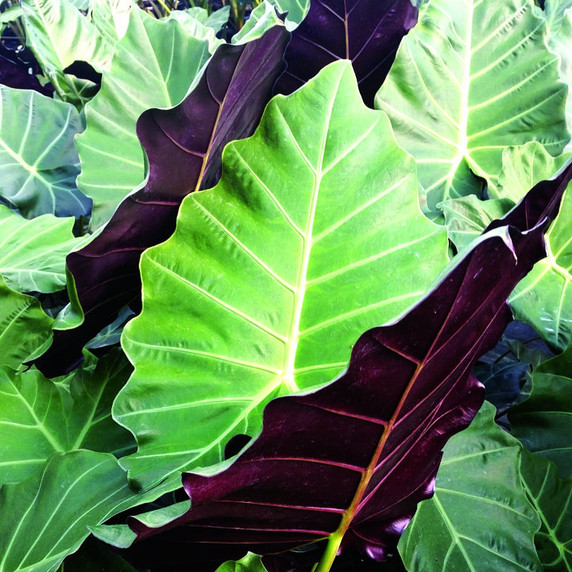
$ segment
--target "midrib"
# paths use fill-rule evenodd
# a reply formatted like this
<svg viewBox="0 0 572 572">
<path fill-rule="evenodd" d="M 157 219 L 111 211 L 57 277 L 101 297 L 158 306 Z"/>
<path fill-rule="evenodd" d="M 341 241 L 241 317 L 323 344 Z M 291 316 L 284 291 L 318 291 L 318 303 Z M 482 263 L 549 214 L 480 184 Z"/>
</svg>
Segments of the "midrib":
<svg viewBox="0 0 572 572">
<path fill-rule="evenodd" d="M 317 166 L 314 172 L 314 188 L 306 226 L 303 236 L 303 244 L 301 256 L 301 262 L 295 289 L 295 306 L 287 341 L 287 346 L 282 373 L 283 383 L 288 392 L 295 392 L 300 389 L 297 384 L 294 377 L 295 361 L 299 341 L 300 323 L 304 300 L 307 280 L 307 275 L 312 246 L 312 237 L 317 205 L 321 184 L 326 141 L 337 91 L 332 97 L 326 118 L 321 142 L 320 153 Z M 338 87 L 341 77 L 338 81 Z"/>
</svg>

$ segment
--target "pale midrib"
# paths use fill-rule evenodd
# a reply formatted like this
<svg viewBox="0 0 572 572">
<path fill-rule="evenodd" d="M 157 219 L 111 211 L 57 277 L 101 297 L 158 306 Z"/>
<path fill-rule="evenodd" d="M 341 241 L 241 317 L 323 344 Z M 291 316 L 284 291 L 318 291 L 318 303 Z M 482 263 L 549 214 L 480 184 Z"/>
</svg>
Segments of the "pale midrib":
<svg viewBox="0 0 572 572">
<path fill-rule="evenodd" d="M 299 390 L 294 377 L 295 361 L 299 342 L 301 317 L 303 309 L 305 293 L 307 282 L 307 276 L 312 247 L 312 232 L 315 220 L 317 203 L 319 195 L 322 176 L 323 164 L 326 145 L 326 141 L 335 101 L 335 95 L 331 100 L 325 122 L 317 167 L 314 171 L 314 186 L 307 224 L 302 237 L 303 243 L 300 270 L 294 292 L 295 306 L 290 328 L 287 338 L 287 342 L 282 371 L 282 377 L 284 385 L 289 392 L 295 392 Z"/>
</svg>

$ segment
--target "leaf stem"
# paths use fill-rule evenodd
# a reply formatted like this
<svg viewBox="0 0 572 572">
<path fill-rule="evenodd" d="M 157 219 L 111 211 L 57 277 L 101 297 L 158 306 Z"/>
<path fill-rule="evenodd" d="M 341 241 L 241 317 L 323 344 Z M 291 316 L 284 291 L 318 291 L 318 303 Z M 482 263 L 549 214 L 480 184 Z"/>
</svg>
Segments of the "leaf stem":
<svg viewBox="0 0 572 572">
<path fill-rule="evenodd" d="M 315 572 L 329 572 L 338 553 L 341 542 L 343 538 L 343 534 L 336 532 L 330 536 L 325 550 L 320 561 L 314 571 Z"/>
</svg>

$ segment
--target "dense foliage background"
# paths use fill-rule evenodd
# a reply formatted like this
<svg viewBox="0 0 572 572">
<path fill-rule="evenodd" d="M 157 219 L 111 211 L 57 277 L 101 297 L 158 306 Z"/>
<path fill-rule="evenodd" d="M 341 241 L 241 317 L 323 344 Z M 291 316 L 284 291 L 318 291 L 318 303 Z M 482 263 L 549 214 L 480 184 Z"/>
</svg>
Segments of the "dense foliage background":
<svg viewBox="0 0 572 572">
<path fill-rule="evenodd" d="M 572 347 L 572 195 L 566 189 L 570 178 L 572 3 L 568 0 L 296 0 L 226 1 L 26 0 L 0 2 L 0 571 L 267 570 L 572 570 Z"/>
</svg>

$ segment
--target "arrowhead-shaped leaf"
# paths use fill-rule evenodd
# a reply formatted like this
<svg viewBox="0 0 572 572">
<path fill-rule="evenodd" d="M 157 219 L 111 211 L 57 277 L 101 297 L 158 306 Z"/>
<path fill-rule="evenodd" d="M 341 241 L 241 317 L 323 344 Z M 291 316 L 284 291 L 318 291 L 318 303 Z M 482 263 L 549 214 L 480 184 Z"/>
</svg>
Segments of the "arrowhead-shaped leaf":
<svg viewBox="0 0 572 572">
<path fill-rule="evenodd" d="M 499 427 L 494 420 L 495 408 L 486 403 L 469 428 L 456 435 L 447 443 L 436 479 L 434 497 L 421 503 L 398 546 L 407 570 L 484 570 L 539 571 L 540 567 L 534 544 L 534 538 L 541 522 L 528 500 L 521 483 L 519 470 L 521 454 L 521 444 Z"/>
<path fill-rule="evenodd" d="M 73 144 L 73 138 L 82 128 L 79 113 L 69 104 L 48 98 L 34 91 L 13 89 L 0 85 L 0 198 L 3 203 L 18 209 L 23 216 L 30 218 L 48 213 L 61 217 L 86 215 L 90 212 L 91 201 L 77 190 L 75 180 L 79 170 L 78 156 Z M 46 117 L 50 118 L 49 122 L 44 121 Z"/>
<path fill-rule="evenodd" d="M 147 112 L 139 122 L 139 134 L 149 156 L 149 178 L 144 188 L 129 196 L 120 206 L 108 225 L 89 245 L 67 257 L 68 267 L 74 276 L 79 302 L 85 315 L 84 324 L 70 331 L 56 331 L 52 348 L 35 363 L 49 377 L 64 373 L 80 359 L 82 347 L 105 326 L 114 320 L 122 307 L 129 303 L 140 304 L 141 286 L 139 271 L 140 256 L 145 249 L 163 241 L 173 232 L 180 203 L 187 194 L 216 182 L 220 170 L 222 149 L 230 140 L 251 135 L 270 96 L 272 86 L 283 67 L 282 54 L 289 35 L 281 25 L 273 29 L 260 39 L 243 46 L 221 46 L 212 58 L 196 88 L 178 107 L 168 111 L 155 110 Z"/>
<path fill-rule="evenodd" d="M 276 92 L 287 94 L 291 93 L 317 74 L 326 65 L 340 59 L 350 59 L 354 68 L 362 96 L 366 104 L 372 108 L 375 94 L 382 84 L 393 62 L 396 51 L 402 38 L 417 21 L 417 10 L 410 0 L 316 0 L 311 2 L 308 14 L 292 34 L 292 38 L 285 55 L 288 66 L 286 72 L 277 83 Z"/>
<path fill-rule="evenodd" d="M 185 562 L 191 545 L 194 560 L 231 556 L 248 549 L 260 554 L 277 552 L 328 538 L 328 543 L 318 569 L 327 571 L 339 549 L 355 548 L 374 559 L 383 559 L 394 546 L 420 500 L 431 495 L 443 445 L 452 434 L 467 426 L 483 402 L 483 388 L 470 373 L 476 358 L 494 345 L 511 318 L 506 300 L 512 288 L 543 254 L 543 228 L 553 215 L 562 184 L 537 185 L 529 197 L 503 220 L 504 225 L 525 219 L 521 227 L 502 226 L 483 236 L 475 248 L 452 269 L 431 293 L 396 323 L 365 332 L 354 346 L 348 370 L 335 382 L 312 394 L 274 399 L 265 409 L 262 435 L 228 470 L 211 477 L 185 473 L 182 481 L 192 504 L 188 513 L 159 529 L 132 518 L 130 526 L 144 541 L 130 549 L 151 564 L 156 556 L 168 564 Z M 158 555 L 159 546 L 168 541 L 169 551 Z M 572 176 L 570 167 L 563 178 Z"/>
<path fill-rule="evenodd" d="M 399 143 L 416 158 L 426 211 L 435 216 L 440 214 L 437 204 L 444 200 L 472 194 L 482 195 L 483 178 L 490 189 L 496 186 L 504 148 L 537 139 L 553 154 L 559 154 L 569 139 L 564 116 L 566 89 L 558 80 L 558 57 L 550 52 L 546 45 L 544 20 L 536 16 L 533 0 L 513 0 L 505 2 L 491 2 L 472 0 L 433 0 L 424 7 L 418 25 L 404 38 L 391 71 L 376 97 L 376 106 L 389 114 Z"/>
<path fill-rule="evenodd" d="M 250 139 L 229 144 L 225 150 L 222 181 L 212 190 L 190 195 L 182 205 L 176 232 L 170 240 L 144 254 L 142 261 L 144 300 L 142 314 L 127 325 L 122 342 L 137 371 L 114 405 L 114 416 L 138 437 L 139 452 L 124 460 L 133 477 L 147 484 L 192 467 L 207 466 L 222 460 L 222 447 L 233 433 L 259 433 L 263 406 L 273 397 L 326 383 L 341 373 L 348 362 L 352 345 L 363 330 L 394 318 L 421 297 L 447 262 L 446 232 L 423 217 L 418 207 L 414 161 L 396 145 L 386 116 L 363 105 L 350 62 L 340 62 L 330 65 L 294 95 L 274 98 L 268 105 L 257 132 Z M 169 392 L 163 392 L 164 380 L 169 379 Z"/>
</svg>

